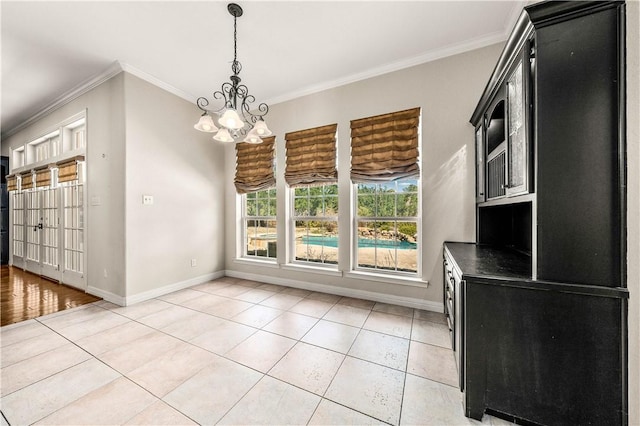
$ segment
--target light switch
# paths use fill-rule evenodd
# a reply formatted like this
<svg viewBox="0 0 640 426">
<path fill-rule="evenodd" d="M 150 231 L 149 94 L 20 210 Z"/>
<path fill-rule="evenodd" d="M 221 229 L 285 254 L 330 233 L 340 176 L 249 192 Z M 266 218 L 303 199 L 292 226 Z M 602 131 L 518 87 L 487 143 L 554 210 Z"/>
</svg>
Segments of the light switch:
<svg viewBox="0 0 640 426">
<path fill-rule="evenodd" d="M 151 195 L 143 195 L 143 199 L 142 201 L 143 205 L 152 205 L 153 203 L 153 196 Z"/>
</svg>

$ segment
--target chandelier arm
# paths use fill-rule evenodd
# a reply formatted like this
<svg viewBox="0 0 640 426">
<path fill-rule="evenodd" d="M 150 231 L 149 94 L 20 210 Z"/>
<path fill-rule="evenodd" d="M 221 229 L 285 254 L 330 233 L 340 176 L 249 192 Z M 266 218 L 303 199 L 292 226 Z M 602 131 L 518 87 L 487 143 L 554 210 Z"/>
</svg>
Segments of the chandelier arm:
<svg viewBox="0 0 640 426">
<path fill-rule="evenodd" d="M 204 97 L 199 97 L 196 102 L 198 108 L 204 112 L 207 113 L 208 111 L 206 107 L 209 105 L 209 100 Z"/>
</svg>

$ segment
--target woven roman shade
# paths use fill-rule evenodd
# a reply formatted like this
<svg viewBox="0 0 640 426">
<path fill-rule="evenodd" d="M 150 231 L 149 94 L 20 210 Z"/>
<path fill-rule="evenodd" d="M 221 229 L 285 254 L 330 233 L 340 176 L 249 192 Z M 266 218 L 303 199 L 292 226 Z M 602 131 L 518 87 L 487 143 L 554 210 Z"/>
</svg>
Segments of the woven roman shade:
<svg viewBox="0 0 640 426">
<path fill-rule="evenodd" d="M 399 179 L 419 176 L 418 154 L 418 129 L 420 121 L 420 107 L 351 121 L 351 180 L 356 183 L 388 182 Z"/>
<path fill-rule="evenodd" d="M 31 171 L 20 174 L 22 175 L 21 176 L 21 190 L 30 189 L 34 187 L 33 175 Z"/>
<path fill-rule="evenodd" d="M 18 180 L 16 175 L 8 175 L 6 176 L 7 186 L 7 190 L 10 191 L 16 191 L 18 188 Z"/>
<path fill-rule="evenodd" d="M 73 181 L 78 179 L 78 162 L 84 160 L 85 157 L 79 156 L 71 159 L 64 160 L 57 163 L 58 169 L 58 183 Z"/>
<path fill-rule="evenodd" d="M 37 188 L 49 186 L 51 183 L 51 171 L 48 166 L 42 168 L 36 169 L 36 186 Z"/>
<path fill-rule="evenodd" d="M 240 143 L 236 144 L 236 173 L 234 182 L 236 187 L 237 193 L 241 194 L 259 191 L 275 186 L 274 161 L 274 154 L 275 136 L 264 138 L 262 143 L 258 144 Z"/>
<path fill-rule="evenodd" d="M 310 129 L 287 133 L 285 137 L 286 143 L 286 159 L 285 180 L 290 187 L 294 187 L 310 185 L 319 185 L 327 183 L 333 183 L 337 181 L 336 157 L 336 139 L 337 123 Z"/>
</svg>

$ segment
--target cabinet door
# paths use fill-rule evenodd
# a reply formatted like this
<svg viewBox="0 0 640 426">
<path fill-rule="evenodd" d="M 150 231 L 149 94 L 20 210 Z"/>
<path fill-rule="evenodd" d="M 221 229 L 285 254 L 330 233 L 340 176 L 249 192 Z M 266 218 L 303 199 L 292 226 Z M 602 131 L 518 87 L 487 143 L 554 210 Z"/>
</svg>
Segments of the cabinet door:
<svg viewBox="0 0 640 426">
<path fill-rule="evenodd" d="M 527 134 L 527 75 L 524 68 L 529 65 L 525 60 L 524 55 L 520 55 L 507 78 L 507 97 L 508 107 L 507 111 L 508 157 L 508 163 L 507 167 L 508 173 L 507 196 L 518 195 L 529 191 L 529 146 Z"/>
<path fill-rule="evenodd" d="M 490 200 L 504 197 L 506 195 L 507 165 L 507 143 L 505 134 L 506 130 L 506 89 L 504 84 L 499 89 L 488 109 L 485 126 L 486 132 L 485 144 L 486 158 L 486 180 L 485 184 L 486 192 L 486 200 Z"/>
<path fill-rule="evenodd" d="M 476 130 L 475 138 L 476 156 L 476 202 L 480 203 L 485 200 L 485 180 L 484 176 L 485 170 L 484 142 L 483 137 L 483 128 L 481 124 Z"/>
</svg>

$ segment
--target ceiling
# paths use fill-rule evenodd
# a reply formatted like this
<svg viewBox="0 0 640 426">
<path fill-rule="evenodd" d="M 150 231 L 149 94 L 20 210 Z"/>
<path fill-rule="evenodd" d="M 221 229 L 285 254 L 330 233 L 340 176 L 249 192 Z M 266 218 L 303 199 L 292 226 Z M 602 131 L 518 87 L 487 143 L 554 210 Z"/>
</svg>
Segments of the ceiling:
<svg viewBox="0 0 640 426">
<path fill-rule="evenodd" d="M 115 60 L 188 100 L 209 95 L 231 76 L 230 63 L 233 57 L 233 18 L 227 11 L 227 1 L 64 1 L 56 2 L 3 0 L 0 4 L 1 22 L 1 123 L 3 135 L 12 134 L 26 120 L 48 107 L 58 99 L 113 66 Z M 243 1 L 244 15 L 238 19 L 238 58 L 243 67 L 240 76 L 258 102 L 276 103 L 321 90 L 505 40 L 526 1 Z"/>
</svg>

